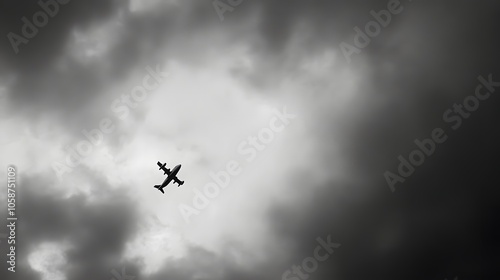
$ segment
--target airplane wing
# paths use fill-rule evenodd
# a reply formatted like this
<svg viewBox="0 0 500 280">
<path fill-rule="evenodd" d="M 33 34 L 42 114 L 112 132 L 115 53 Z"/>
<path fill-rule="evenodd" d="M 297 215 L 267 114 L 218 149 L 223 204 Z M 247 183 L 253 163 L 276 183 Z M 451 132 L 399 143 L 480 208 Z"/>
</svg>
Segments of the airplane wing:
<svg viewBox="0 0 500 280">
<path fill-rule="evenodd" d="M 166 163 L 164 164 L 163 164 L 159 161 L 158 160 L 157 165 L 161 168 L 159 169 L 164 171 L 164 174 L 170 175 L 170 171 L 169 169 L 165 167 Z"/>
<path fill-rule="evenodd" d="M 177 177 L 176 175 L 173 179 L 175 183 L 177 183 L 179 187 L 184 183 L 184 181 L 180 181 Z"/>
</svg>

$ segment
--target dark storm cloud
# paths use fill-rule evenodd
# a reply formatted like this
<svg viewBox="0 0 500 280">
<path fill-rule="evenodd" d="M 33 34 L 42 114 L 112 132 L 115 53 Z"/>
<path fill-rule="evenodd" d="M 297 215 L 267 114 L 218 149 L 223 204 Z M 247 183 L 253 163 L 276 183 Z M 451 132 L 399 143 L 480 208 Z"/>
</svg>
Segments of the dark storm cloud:
<svg viewBox="0 0 500 280">
<path fill-rule="evenodd" d="M 3 63 L 0 72 L 6 81 L 11 81 L 7 84 L 12 111 L 36 118 L 43 112 L 54 111 L 60 113 L 61 119 L 69 128 L 79 131 L 88 124 L 93 124 L 103 117 L 101 113 L 109 111 L 109 104 L 94 108 L 92 114 L 88 114 L 86 107 L 89 103 L 118 82 L 123 83 L 128 74 L 135 69 L 141 69 L 149 65 L 156 66 L 159 62 L 158 50 L 164 47 L 164 41 L 169 21 L 173 18 L 167 9 L 161 9 L 162 13 L 140 14 L 129 14 L 127 5 L 129 1 L 81 1 L 75 0 L 59 6 L 59 10 L 45 26 L 39 28 L 38 33 L 25 44 L 20 44 L 18 53 L 16 54 L 7 36 L 11 32 L 22 36 L 22 28 L 24 23 L 21 19 L 25 17 L 32 22 L 33 14 L 43 9 L 36 1 L 25 1 L 20 4 L 9 1 L 2 1 L 2 5 L 0 53 Z M 67 54 L 67 50 L 73 31 L 85 32 L 100 25 L 104 26 L 114 21 L 119 21 L 120 28 L 107 35 L 118 39 L 109 41 L 110 47 L 103 59 L 95 60 L 90 59 L 84 63 Z M 107 37 L 99 39 L 106 41 Z"/>
<path fill-rule="evenodd" d="M 1 33 L 2 37 L 0 48 L 4 61 L 7 65 L 2 65 L 7 71 L 11 72 L 35 75 L 43 71 L 52 60 L 59 55 L 70 32 L 76 26 L 80 26 L 88 24 L 90 22 L 108 17 L 112 13 L 115 6 L 114 1 L 60 1 L 69 3 L 64 4 L 54 1 L 57 5 L 59 10 L 52 19 L 50 16 L 47 24 L 39 29 L 35 37 L 26 44 L 20 46 L 21 55 L 15 55 L 14 49 L 8 37 L 10 32 L 23 36 L 22 28 L 25 23 L 22 19 L 25 18 L 32 23 L 34 14 L 43 10 L 36 0 L 29 0 L 20 2 L 8 1 L 1 1 Z M 52 9 L 56 11 L 57 7 Z"/>
<path fill-rule="evenodd" d="M 493 170 L 498 167 L 498 128 L 499 115 L 496 109 L 500 100 L 495 92 L 454 132 L 441 116 L 455 103 L 462 103 L 465 96 L 473 95 L 480 75 L 486 77 L 492 72 L 494 81 L 500 81 L 498 48 L 500 43 L 497 33 L 499 5 L 493 1 L 473 2 L 444 2 L 440 3 L 420 2 L 416 10 L 403 14 L 394 27 L 384 30 L 384 35 L 374 39 L 369 47 L 363 49 L 367 59 L 354 64 L 363 63 L 369 74 L 361 86 L 364 102 L 349 115 L 340 137 L 336 131 L 320 140 L 326 145 L 340 138 L 351 172 L 352 183 L 334 180 L 312 196 L 311 201 L 305 209 L 298 210 L 292 206 L 277 207 L 271 212 L 278 234 L 296 240 L 298 247 L 291 261 L 296 263 L 309 254 L 316 236 L 331 233 L 342 246 L 333 264 L 336 268 L 322 268 L 313 276 L 317 279 L 450 279 L 456 275 L 464 279 L 493 276 L 493 265 L 499 258 L 492 253 L 499 243 L 492 236 L 498 232 L 492 217 L 497 207 L 494 202 L 499 192 L 492 187 L 499 184 Z M 391 193 L 383 175 L 386 170 L 396 171 L 399 153 L 406 157 L 416 147 L 412 141 L 429 137 L 433 128 L 443 127 L 450 139 L 436 147 L 436 152 L 403 183 L 397 184 L 395 194 Z M 405 40 L 418 45 L 414 52 L 406 53 Z M 390 38 L 402 32 L 397 46 L 391 48 Z M 331 166 L 334 159 L 328 155 L 324 159 L 324 166 Z M 394 71 L 384 71 L 385 62 L 394 65 Z M 326 120 L 320 128 L 328 131 L 329 124 Z"/>
<path fill-rule="evenodd" d="M 70 279 L 110 279 L 110 270 L 125 265 L 133 271 L 134 264 L 122 263 L 121 259 L 126 241 L 133 237 L 137 228 L 137 212 L 136 203 L 120 191 L 111 189 L 107 182 L 97 174 L 91 173 L 89 182 L 91 191 L 96 197 L 90 198 L 84 194 L 76 194 L 67 198 L 53 186 L 57 184 L 54 180 L 36 176 L 18 178 L 22 184 L 18 190 L 18 200 L 19 216 L 17 234 L 17 271 L 14 275 L 3 268 L 1 273 L 8 273 L 6 279 L 16 279 L 8 277 L 16 276 L 20 279 L 38 279 L 30 268 L 27 262 L 30 253 L 36 252 L 40 244 L 48 242 L 53 242 L 63 245 L 69 244 L 69 248 L 63 248 L 64 256 L 68 264 L 59 269 Z"/>
<path fill-rule="evenodd" d="M 34 14 L 42 9 L 37 1 L 26 1 L 21 4 L 6 1 L 2 2 L 3 13 L 1 34 L 4 39 L 0 43 L 0 54 L 4 62 L 2 72 L 7 77 L 16 76 L 15 82 L 9 85 L 12 99 L 22 108 L 28 104 L 37 106 L 27 108 L 26 113 L 36 114 L 41 110 L 67 110 L 64 117 L 77 118 L 72 122 L 82 122 L 83 117 L 78 117 L 78 109 L 84 106 L 102 90 L 125 77 L 130 70 L 141 65 L 156 64 L 161 57 L 156 51 L 168 45 L 182 45 L 191 52 L 176 52 L 173 56 L 192 61 L 197 53 L 206 53 L 203 49 L 196 49 L 189 45 L 195 42 L 188 37 L 193 31 L 199 36 L 199 31 L 211 27 L 223 30 L 227 35 L 250 45 L 255 44 L 245 39 L 248 32 L 241 32 L 238 28 L 240 21 L 236 15 L 243 19 L 253 14 L 243 12 L 257 10 L 261 18 L 258 33 L 263 39 L 264 49 L 256 45 L 258 56 L 263 62 L 272 57 L 273 64 L 261 67 L 278 67 L 280 58 L 279 52 L 287 44 L 296 22 L 304 18 L 313 23 L 314 41 L 329 42 L 334 38 L 339 38 L 335 31 L 342 31 L 336 14 L 346 10 L 360 13 L 370 6 L 359 1 L 353 3 L 351 7 L 335 2 L 318 1 L 312 5 L 295 0 L 287 4 L 264 1 L 241 7 L 239 13 L 223 23 L 219 22 L 217 15 L 210 2 L 186 3 L 176 6 L 161 5 L 155 10 L 133 15 L 127 12 L 127 2 L 111 1 L 84 2 L 75 0 L 65 4 L 60 4 L 58 13 L 44 26 L 39 28 L 37 35 L 26 44 L 19 45 L 19 54 L 15 53 L 7 35 L 11 32 L 22 35 L 23 16 L 31 21 Z M 90 26 L 113 20 L 122 12 L 123 25 L 120 36 L 104 59 L 86 64 L 82 64 L 67 57 L 62 69 L 58 61 L 65 50 L 71 33 L 78 28 L 84 30 Z M 245 33 L 238 37 L 228 35 L 235 32 Z M 175 22 L 180 16 L 187 18 Z M 347 19 L 347 23 L 341 22 L 346 26 L 351 23 Z M 210 49 L 209 40 L 206 46 Z"/>
<path fill-rule="evenodd" d="M 127 265 L 129 274 L 145 279 L 195 279 L 200 271 L 209 271 L 202 279 L 280 279 L 282 272 L 311 254 L 318 236 L 330 236 L 343 246 L 310 277 L 317 279 L 448 279 L 458 275 L 460 279 L 474 279 L 490 272 L 498 258 L 495 254 L 498 243 L 494 238 L 498 231 L 492 221 L 497 196 L 498 178 L 493 175 L 498 166 L 498 96 L 493 95 L 455 132 L 442 119 L 442 112 L 474 92 L 478 76 L 493 73 L 494 80 L 500 80 L 497 32 L 499 6 L 494 2 L 443 1 L 439 3 L 414 1 L 415 9 L 406 11 L 366 47 L 354 65 L 368 74 L 361 87 L 367 101 L 349 115 L 340 136 L 331 128 L 329 114 L 322 114 L 315 131 L 320 148 L 340 139 L 352 180 L 332 180 L 316 193 L 304 193 L 300 206 L 278 205 L 269 211 L 274 233 L 292 244 L 293 253 L 289 259 L 246 270 L 201 248 L 191 248 L 185 258 L 177 262 L 168 261 L 160 271 L 150 276 L 140 274 L 137 264 L 125 264 L 117 261 L 123 252 L 125 242 L 133 236 L 136 220 L 133 202 L 104 187 L 106 183 L 98 179 L 94 184 L 110 198 L 105 203 L 91 204 L 83 194 L 65 199 L 39 188 L 54 183 L 46 178 L 23 178 L 23 184 L 34 187 L 22 194 L 23 201 L 22 256 L 41 242 L 68 239 L 75 247 L 67 252 L 69 266 L 65 271 L 69 279 L 110 279 L 110 269 Z M 284 66 L 289 54 L 281 52 L 288 44 L 298 22 L 305 20 L 313 26 L 309 39 L 312 50 L 304 50 L 299 56 L 315 51 L 332 48 L 339 50 L 338 44 L 352 35 L 354 26 L 370 21 L 369 10 L 383 8 L 388 1 L 271 1 L 247 2 L 220 23 L 210 4 L 186 4 L 186 24 L 195 30 L 203 23 L 217 24 L 231 32 L 227 26 L 244 16 L 245 9 L 259 11 L 259 28 L 251 38 L 260 37 L 252 51 L 257 63 L 255 85 L 261 85 L 265 80 L 285 77 L 294 67 Z M 10 45 L 1 45 L 2 57 L 7 57 L 5 70 L 22 75 L 13 89 L 20 90 L 22 103 L 46 77 L 44 68 L 57 57 L 72 26 L 112 15 L 112 2 L 99 1 L 81 13 L 76 9 L 46 26 L 17 56 L 12 56 Z M 158 14 L 129 18 L 127 32 L 110 56 L 117 76 L 136 63 L 168 35 L 162 26 L 169 21 Z M 427 138 L 434 127 L 445 127 L 449 137 L 418 170 L 392 193 L 382 174 L 397 167 L 399 154 L 407 155 L 414 147 L 413 139 Z M 17 28 L 22 16 L 31 14 L 37 5 L 33 4 L 28 8 L 15 7 L 15 16 L 1 17 L 7 24 L 2 33 Z M 74 66 L 70 86 L 80 78 L 82 84 L 98 84 L 100 77 L 90 75 L 92 70 Z M 336 161 L 329 152 L 317 161 L 327 168 Z M 307 180 L 294 177 L 289 184 L 307 186 Z M 419 45 L 408 54 L 406 40 Z M 261 69 L 278 69 L 274 76 Z M 383 70 L 386 63 L 393 66 L 393 71 Z M 33 274 L 22 279 L 36 279 Z M 47 55 L 41 55 L 39 50 L 46 50 Z"/>
<path fill-rule="evenodd" d="M 228 15 L 223 23 L 238 22 L 239 17 L 251 16 L 255 15 L 250 11 L 256 11 L 259 18 L 257 32 L 248 43 L 251 45 L 251 52 L 256 66 L 252 72 L 246 72 L 243 76 L 248 83 L 257 88 L 273 87 L 282 80 L 288 78 L 292 75 L 305 75 L 297 71 L 307 60 L 311 55 L 332 49 L 340 51 L 339 44 L 343 41 L 352 40 L 355 26 L 363 26 L 367 22 L 374 19 L 370 14 L 371 10 L 379 11 L 387 8 L 388 1 L 381 0 L 373 1 L 293 1 L 252 1 L 238 7 L 237 14 Z M 299 37 L 299 49 L 289 50 L 290 45 Z M 343 63 L 343 56 L 338 63 Z M 270 71 L 274 75 L 267 75 Z M 249 13 L 244 13 L 247 8 Z"/>
<path fill-rule="evenodd" d="M 23 37 L 22 27 L 25 23 L 21 20 L 25 17 L 28 21 L 33 22 L 33 16 L 36 12 L 43 11 L 37 1 L 24 1 L 19 3 L 11 1 L 2 1 L 1 30 L 2 39 L 0 45 L 1 56 L 4 62 L 2 71 L 11 74 L 20 75 L 25 84 L 20 82 L 18 86 L 30 86 L 29 81 L 38 81 L 40 75 L 46 72 L 46 70 L 51 68 L 54 60 L 60 55 L 71 32 L 77 26 L 83 27 L 90 22 L 101 20 L 110 16 L 115 6 L 112 1 L 71 1 L 67 4 L 59 5 L 59 11 L 53 18 L 49 18 L 48 23 L 44 26 L 39 28 L 38 32 L 27 44 L 19 46 L 20 50 L 17 56 L 7 35 L 12 32 Z"/>
<path fill-rule="evenodd" d="M 81 138 L 81 130 L 97 127 L 101 119 L 113 115 L 110 111 L 110 104 L 114 99 L 131 92 L 116 93 L 113 97 L 111 90 L 118 84 L 127 84 L 130 74 L 139 72 L 148 66 L 155 67 L 164 63 L 167 58 L 174 58 L 190 63 L 198 63 L 210 47 L 200 49 L 199 44 L 193 36 L 200 36 L 206 26 L 214 26 L 219 23 L 210 3 L 192 2 L 175 5 L 161 3 L 154 9 L 133 13 L 128 10 L 128 1 L 100 1 L 94 2 L 74 0 L 64 5 L 59 5 L 59 11 L 47 24 L 39 29 L 37 35 L 30 39 L 28 43 L 19 45 L 19 52 L 16 54 L 7 36 L 10 31 L 22 36 L 23 16 L 32 21 L 33 14 L 41 10 L 36 0 L 17 5 L 10 1 L 2 1 L 4 15 L 0 35 L 4 38 L 0 43 L 0 56 L 4 62 L 0 71 L 8 93 L 9 108 L 11 112 L 35 119 L 44 113 L 50 112 L 58 117 L 56 121 L 64 125 L 68 132 Z M 99 39 L 105 41 L 109 39 L 109 49 L 97 59 L 85 58 L 81 61 L 67 53 L 72 50 L 70 42 L 75 31 L 84 34 L 89 30 L 96 29 L 101 25 L 105 27 L 113 23 L 119 26 L 104 37 Z M 133 115 L 139 115 L 144 108 L 138 108 Z M 98 98 L 104 102 L 91 103 Z"/>
<path fill-rule="evenodd" d="M 8 36 L 11 32 L 23 37 L 23 17 L 33 24 L 33 15 L 43 10 L 37 1 L 24 1 L 20 2 L 8 1 L 1 1 L 1 25 L 0 56 L 3 62 L 0 71 L 4 76 L 13 77 L 13 82 L 7 85 L 11 104 L 15 106 L 12 112 L 18 112 L 35 117 L 39 116 L 40 111 L 61 110 L 78 107 L 74 104 L 84 104 L 88 97 L 93 96 L 96 91 L 103 86 L 104 81 L 95 67 L 87 68 L 72 61 L 68 61 L 68 68 L 62 69 L 57 67 L 58 61 L 64 52 L 72 31 L 76 28 L 86 28 L 90 23 L 101 22 L 112 16 L 118 5 L 118 1 L 70 1 L 66 4 L 58 4 L 58 10 L 53 17 L 49 17 L 48 22 L 43 26 L 39 27 L 37 33 L 24 44 L 19 45 L 17 55 Z"/>
<path fill-rule="evenodd" d="M 265 265 L 254 270 L 237 265 L 229 256 L 215 254 L 198 246 L 188 245 L 186 257 L 177 260 L 167 259 L 160 270 L 150 275 L 141 272 L 144 267 L 144 259 L 134 259 L 130 261 L 123 260 L 127 242 L 136 237 L 145 217 L 138 217 L 137 201 L 129 198 L 130 194 L 122 193 L 124 189 L 113 189 L 104 178 L 85 168 L 88 174 L 91 197 L 82 193 L 67 197 L 53 187 L 57 182 L 40 176 L 24 177 L 19 178 L 20 186 L 18 197 L 19 216 L 16 248 L 17 262 L 15 275 L 3 268 L 0 274 L 4 279 L 42 279 L 40 273 L 31 269 L 28 260 L 31 253 L 37 252 L 42 244 L 49 243 L 61 244 L 65 265 L 51 267 L 48 269 L 60 270 L 67 279 L 75 280 L 86 279 L 109 279 L 128 276 L 138 279 L 165 279 L 165 277 L 175 277 L 179 279 L 214 279 L 264 279 L 265 271 L 274 270 Z M 1 256 L 2 261 L 6 262 L 6 255 Z M 2 241 L 2 248 L 6 247 L 6 243 Z"/>
</svg>

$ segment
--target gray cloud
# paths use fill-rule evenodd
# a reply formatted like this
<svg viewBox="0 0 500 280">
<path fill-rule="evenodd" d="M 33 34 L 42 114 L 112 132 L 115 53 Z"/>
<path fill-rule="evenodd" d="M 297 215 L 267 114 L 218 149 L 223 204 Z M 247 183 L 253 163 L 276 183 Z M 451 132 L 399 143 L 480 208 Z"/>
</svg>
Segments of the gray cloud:
<svg viewBox="0 0 500 280">
<path fill-rule="evenodd" d="M 52 173 L 22 177 L 20 240 L 23 244 L 18 251 L 23 267 L 17 275 L 21 279 L 40 279 L 40 275 L 29 268 L 27 256 L 44 242 L 68 241 L 72 246 L 64 252 L 68 265 L 62 270 L 68 279 L 111 279 L 111 269 L 127 268 L 127 273 L 140 279 L 280 279 L 286 269 L 310 255 L 318 236 L 330 235 L 342 246 L 310 277 L 317 279 L 373 278 L 378 279 L 445 279 L 458 275 L 460 279 L 493 276 L 494 263 L 498 262 L 495 219 L 498 180 L 495 175 L 496 159 L 499 153 L 496 105 L 500 100 L 494 95 L 466 120 L 459 130 L 453 132 L 442 118 L 443 112 L 474 92 L 478 76 L 493 73 L 494 80 L 499 80 L 498 2 L 453 1 L 404 3 L 405 10 L 348 64 L 340 52 L 339 43 L 352 40 L 354 26 L 362 26 L 371 19 L 369 11 L 383 9 L 388 1 L 251 1 L 246 2 L 220 20 L 209 1 L 180 3 L 176 6 L 161 4 L 155 9 L 136 14 L 128 13 L 126 3 L 108 1 L 74 2 L 61 8 L 60 13 L 15 55 L 7 40 L 0 40 L 0 57 L 5 61 L 0 71 L 5 79 L 12 75 L 18 78 L 9 87 L 9 105 L 22 116 L 33 119 L 51 110 L 59 110 L 65 128 L 72 134 L 93 126 L 108 113 L 108 102 L 100 102 L 95 109 L 88 109 L 97 100 L 112 100 L 116 96 L 106 92 L 110 85 L 124 82 L 131 73 L 169 57 L 200 67 L 214 56 L 225 57 L 225 51 L 242 46 L 248 47 L 253 67 L 234 67 L 231 75 L 242 84 L 271 93 L 285 80 L 300 77 L 312 83 L 308 88 L 326 103 L 313 99 L 305 106 L 309 111 L 305 117 L 312 143 L 297 143 L 298 147 L 312 146 L 321 152 L 312 168 L 291 170 L 285 184 L 301 199 L 295 204 L 278 202 L 266 210 L 270 232 L 289 247 L 290 257 L 248 267 L 237 263 L 229 257 L 190 243 L 183 259 L 166 259 L 160 270 L 149 274 L 143 273 L 144 259 L 123 260 L 126 244 L 138 234 L 139 216 L 138 201 L 106 181 L 105 174 L 82 167 L 84 176 L 91 186 L 90 193 L 67 197 L 54 193 Z M 335 107 L 336 84 L 299 69 L 311 57 L 332 50 L 340 54 L 326 74 L 339 75 L 338 69 L 349 69 L 359 75 L 353 104 L 341 117 L 327 107 Z M 414 148 L 413 139 L 427 138 L 435 127 L 443 127 L 450 138 L 392 194 L 382 173 L 397 168 L 399 154 L 407 155 Z M 66 55 L 73 30 L 83 30 L 114 21 L 121 23 L 103 58 L 85 64 Z M 20 18 L 34 13 L 38 7 L 35 1 L 16 5 L 3 1 L 1 36 L 20 28 Z M 339 155 L 347 172 L 342 178 L 329 177 L 327 182 L 311 184 L 308 178 L 314 168 L 333 173 Z M 138 128 L 122 128 L 129 142 Z M 340 154 L 332 152 L 332 142 L 339 146 Z M 290 161 L 294 160 L 294 150 L 290 149 Z M 2 269 L 1 277 L 11 277 Z M 114 138 L 111 147 L 119 146 Z"/>
</svg>

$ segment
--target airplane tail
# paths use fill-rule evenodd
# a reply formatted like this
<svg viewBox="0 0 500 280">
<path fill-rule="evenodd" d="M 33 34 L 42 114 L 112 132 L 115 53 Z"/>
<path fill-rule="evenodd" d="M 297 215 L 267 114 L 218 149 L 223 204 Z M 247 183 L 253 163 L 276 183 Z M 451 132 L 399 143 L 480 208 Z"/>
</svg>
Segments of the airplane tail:
<svg viewBox="0 0 500 280">
<path fill-rule="evenodd" d="M 179 187 L 184 184 L 184 181 L 180 181 L 178 184 L 178 188 Z"/>
<path fill-rule="evenodd" d="M 159 170 L 160 170 L 166 166 L 166 162 L 163 164 L 162 165 L 160 161 L 158 161 L 157 164 L 159 166 Z"/>
<path fill-rule="evenodd" d="M 164 194 L 164 192 L 162 188 L 161 189 L 161 185 L 155 185 L 154 187 L 156 188 Z"/>
</svg>

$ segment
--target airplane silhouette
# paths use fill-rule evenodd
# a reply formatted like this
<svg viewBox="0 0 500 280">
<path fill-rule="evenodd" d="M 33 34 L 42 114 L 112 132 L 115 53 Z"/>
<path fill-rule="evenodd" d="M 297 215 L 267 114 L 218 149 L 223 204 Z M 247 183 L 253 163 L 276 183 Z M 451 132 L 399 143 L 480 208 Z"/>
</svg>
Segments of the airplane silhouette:
<svg viewBox="0 0 500 280">
<path fill-rule="evenodd" d="M 158 167 L 159 165 L 159 170 L 163 170 L 164 171 L 164 175 L 168 175 L 167 176 L 161 185 L 155 185 L 154 187 L 156 188 L 163 193 L 164 193 L 163 188 L 167 186 L 172 180 L 180 186 L 177 187 L 180 187 L 184 182 L 185 181 L 180 181 L 176 176 L 179 171 L 181 167 L 181 165 L 180 164 L 174 167 L 172 171 L 169 170 L 171 169 L 166 168 L 166 163 L 162 164 L 159 160 L 157 163 Z"/>
</svg>

